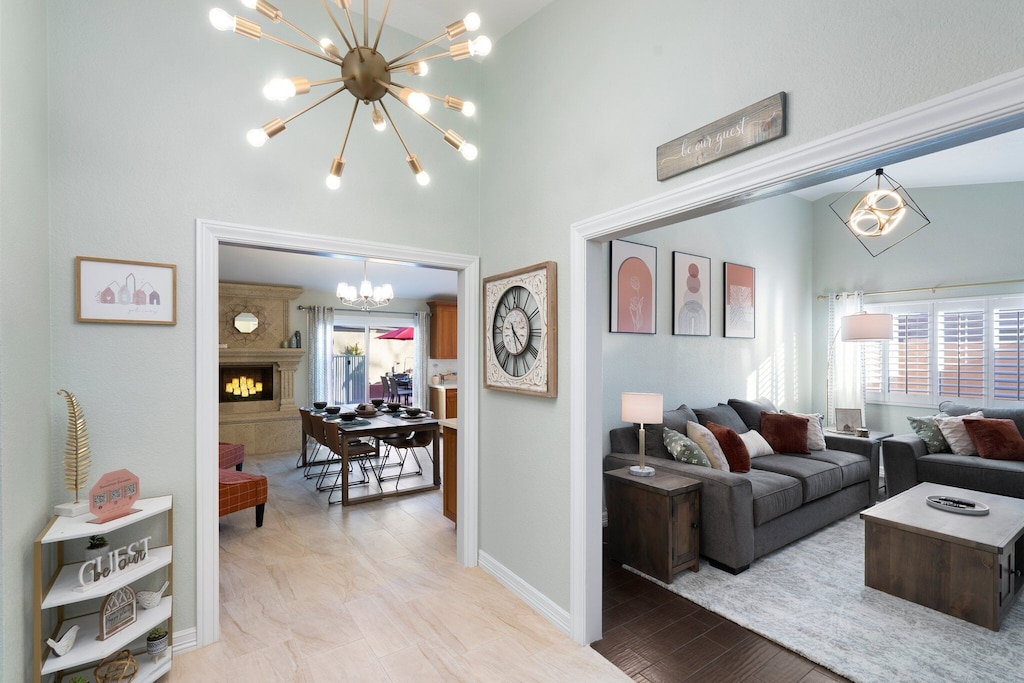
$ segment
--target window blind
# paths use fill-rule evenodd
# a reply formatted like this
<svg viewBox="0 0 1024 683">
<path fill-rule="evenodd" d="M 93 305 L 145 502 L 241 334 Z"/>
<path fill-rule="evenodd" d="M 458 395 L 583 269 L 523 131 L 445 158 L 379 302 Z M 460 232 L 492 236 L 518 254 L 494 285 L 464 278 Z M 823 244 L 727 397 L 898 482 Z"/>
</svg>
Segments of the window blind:
<svg viewBox="0 0 1024 683">
<path fill-rule="evenodd" d="M 1018 401 L 1024 400 L 1024 357 L 1024 309 L 998 309 L 994 310 L 993 389 L 995 399 Z"/>
<path fill-rule="evenodd" d="M 937 362 L 939 395 L 947 397 L 964 397 L 985 399 L 985 310 L 972 310 L 968 311 L 941 311 L 938 316 L 938 337 Z"/>
</svg>

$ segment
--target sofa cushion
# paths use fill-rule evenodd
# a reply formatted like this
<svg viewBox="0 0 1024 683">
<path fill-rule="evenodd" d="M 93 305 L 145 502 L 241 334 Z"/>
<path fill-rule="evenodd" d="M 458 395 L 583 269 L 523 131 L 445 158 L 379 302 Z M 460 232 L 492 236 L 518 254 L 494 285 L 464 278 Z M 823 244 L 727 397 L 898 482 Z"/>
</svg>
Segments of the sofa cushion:
<svg viewBox="0 0 1024 683">
<path fill-rule="evenodd" d="M 753 503 L 753 523 L 755 527 L 770 521 L 799 508 L 802 504 L 803 492 L 801 483 L 794 478 L 781 474 L 756 469 L 752 469 L 749 473 L 741 476 L 748 478 L 751 484 Z"/>
<path fill-rule="evenodd" d="M 708 430 L 712 432 L 722 449 L 729 464 L 730 471 L 740 473 L 750 472 L 750 456 L 743 441 L 735 431 L 729 428 L 709 421 L 706 426 Z"/>
<path fill-rule="evenodd" d="M 758 431 L 753 429 L 739 435 L 747 449 L 748 453 L 751 458 L 769 455 L 773 455 L 774 451 L 771 446 Z"/>
<path fill-rule="evenodd" d="M 798 416 L 775 413 L 762 412 L 761 418 L 762 434 L 776 453 L 809 453 L 807 446 L 807 436 L 808 422 L 803 418 Z"/>
<path fill-rule="evenodd" d="M 1024 435 L 1024 408 L 994 408 L 990 407 L 986 408 L 970 406 L 955 403 L 951 401 L 944 401 L 938 405 L 940 410 L 950 416 L 963 416 L 972 413 L 982 411 L 985 418 L 1008 419 L 1012 419 L 1016 424 L 1019 431 Z"/>
<path fill-rule="evenodd" d="M 748 427 L 732 407 L 725 404 L 718 404 L 717 406 L 706 408 L 699 408 L 693 410 L 700 424 L 706 426 L 709 422 L 713 422 L 731 429 L 738 433 L 742 433 L 747 431 Z"/>
<path fill-rule="evenodd" d="M 964 418 L 963 423 L 980 456 L 984 458 L 1000 460 L 1024 460 L 1024 439 L 1013 420 L 988 418 L 972 419 Z"/>
<path fill-rule="evenodd" d="M 663 412 L 663 424 L 653 425 L 645 425 L 646 439 L 645 443 L 647 456 L 658 457 L 666 459 L 673 459 L 672 454 L 666 449 L 663 432 L 663 428 L 668 428 L 685 435 L 687 422 L 691 421 L 696 422 L 697 418 L 690 409 L 681 404 L 677 409 Z"/>
<path fill-rule="evenodd" d="M 797 415 L 806 419 L 808 423 L 807 440 L 807 449 L 810 451 L 817 451 L 824 450 L 826 447 L 823 430 L 821 424 L 821 417 L 816 414 L 789 413 L 793 415 Z"/>
<path fill-rule="evenodd" d="M 730 471 L 729 463 L 724 454 L 713 433 L 702 425 L 696 422 L 690 422 L 687 426 L 687 436 L 695 442 L 704 452 L 714 469 L 718 469 L 724 471 Z"/>
<path fill-rule="evenodd" d="M 1024 497 L 1024 462 L 988 459 L 972 456 L 959 456 L 948 453 L 935 453 L 922 456 L 916 460 L 918 481 L 924 481 L 1019 498 Z"/>
<path fill-rule="evenodd" d="M 925 443 L 926 448 L 929 453 L 946 452 L 950 452 L 950 447 L 938 426 L 935 418 L 948 417 L 946 413 L 941 412 L 936 415 L 915 417 L 909 415 L 907 419 L 915 434 Z"/>
<path fill-rule="evenodd" d="M 944 437 L 949 444 L 953 454 L 960 455 L 976 455 L 977 451 L 971 438 L 963 424 L 963 420 L 968 417 L 975 418 L 985 417 L 981 410 L 964 416 L 952 416 L 944 418 L 936 418 L 936 422 Z"/>
<path fill-rule="evenodd" d="M 710 468 L 711 464 L 701 448 L 693 441 L 679 432 L 669 428 L 664 428 L 663 433 L 666 448 L 676 461 Z"/>
<path fill-rule="evenodd" d="M 870 481 L 871 471 L 871 464 L 870 459 L 859 454 L 838 450 L 826 449 L 819 451 L 813 451 L 808 455 L 804 455 L 803 457 L 830 463 L 839 467 L 841 474 L 841 487 L 845 488 L 857 483 Z"/>
<path fill-rule="evenodd" d="M 727 404 L 735 410 L 748 429 L 760 431 L 761 425 L 761 412 L 778 412 L 776 407 L 768 398 L 759 398 L 754 400 L 728 399 Z"/>
<path fill-rule="evenodd" d="M 842 475 L 840 467 L 832 463 L 792 454 L 781 454 L 773 457 L 758 458 L 752 461 L 752 468 L 783 474 L 798 480 L 802 486 L 804 504 L 838 491 L 842 488 Z"/>
</svg>

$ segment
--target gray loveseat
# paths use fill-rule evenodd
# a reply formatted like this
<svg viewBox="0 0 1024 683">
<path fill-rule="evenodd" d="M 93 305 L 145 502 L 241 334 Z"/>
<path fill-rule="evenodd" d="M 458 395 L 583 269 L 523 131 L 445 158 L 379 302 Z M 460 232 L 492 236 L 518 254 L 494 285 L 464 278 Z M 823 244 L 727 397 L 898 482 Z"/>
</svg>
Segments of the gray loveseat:
<svg viewBox="0 0 1024 683">
<path fill-rule="evenodd" d="M 760 412 L 776 410 L 770 403 L 732 399 L 727 403 L 711 408 L 692 410 L 683 404 L 675 410 L 665 412 L 663 425 L 646 425 L 647 463 L 657 470 L 674 472 L 701 481 L 700 551 L 715 566 L 734 573 L 742 572 L 756 559 L 874 503 L 878 492 L 878 450 L 867 440 L 826 433 L 826 449 L 805 454 L 778 454 L 752 458 L 750 473 L 729 472 L 675 461 L 663 444 L 663 428 L 667 427 L 685 434 L 687 421 L 718 423 L 741 433 L 751 429 L 760 430 Z M 611 451 L 604 459 L 604 469 L 609 470 L 635 464 L 639 461 L 638 427 L 630 426 L 610 430 Z"/>
<path fill-rule="evenodd" d="M 1024 498 L 1024 462 L 1019 461 L 987 459 L 974 455 L 956 455 L 950 452 L 929 453 L 924 441 L 915 434 L 911 433 L 885 439 L 882 444 L 887 494 L 893 496 L 923 481 L 1013 497 Z M 939 405 L 939 410 L 949 416 L 960 416 L 981 410 L 986 418 L 1012 419 L 1024 435 L 1024 408 L 995 408 L 973 407 L 946 401 Z"/>
</svg>

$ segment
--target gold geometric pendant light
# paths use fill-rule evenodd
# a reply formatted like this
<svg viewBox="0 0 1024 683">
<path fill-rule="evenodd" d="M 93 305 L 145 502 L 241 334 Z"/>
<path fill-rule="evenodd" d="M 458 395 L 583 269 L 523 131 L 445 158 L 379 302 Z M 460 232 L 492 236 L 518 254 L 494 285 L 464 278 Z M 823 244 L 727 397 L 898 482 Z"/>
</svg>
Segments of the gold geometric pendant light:
<svg viewBox="0 0 1024 683">
<path fill-rule="evenodd" d="M 377 131 L 384 131 L 389 121 L 406 153 L 406 161 L 421 186 L 429 184 L 429 176 L 398 130 L 384 102 L 385 97 L 390 96 L 410 109 L 440 133 L 445 141 L 470 161 L 477 157 L 477 148 L 451 129 L 446 130 L 427 117 L 432 99 L 442 102 L 446 108 L 471 116 L 476 111 L 473 103 L 449 95 L 442 97 L 403 85 L 392 79 L 403 74 L 421 76 L 428 74 L 428 61 L 444 57 L 460 60 L 472 56 L 485 56 L 491 51 L 491 41 L 485 36 L 452 44 L 445 51 L 414 58 L 417 53 L 447 38 L 450 42 L 466 33 L 479 30 L 480 18 L 475 12 L 451 24 L 438 36 L 403 54 L 389 60 L 377 50 L 391 1 L 387 0 L 375 38 L 371 45 L 368 27 L 368 0 L 363 1 L 363 22 L 361 39 L 354 25 L 350 11 L 351 0 L 332 0 L 344 12 L 349 30 L 348 34 L 325 0 L 320 1 L 346 47 L 345 54 L 329 39 L 318 40 L 285 19 L 280 10 L 264 0 L 241 0 L 243 4 L 276 24 L 283 23 L 312 44 L 313 50 L 263 32 L 259 24 L 218 9 L 211 10 L 209 17 L 214 27 L 222 31 L 230 31 L 255 40 L 265 38 L 331 64 L 338 75 L 318 80 L 299 77 L 271 80 L 262 92 L 270 100 L 285 100 L 310 93 L 313 88 L 326 85 L 341 85 L 311 104 L 284 119 L 275 117 L 261 127 L 250 130 L 246 137 L 254 147 L 260 147 L 270 139 L 283 132 L 291 121 L 344 91 L 352 94 L 354 101 L 339 153 L 331 161 L 326 181 L 328 188 L 338 189 L 345 164 L 344 151 L 360 104 L 369 108 L 371 124 Z"/>
</svg>

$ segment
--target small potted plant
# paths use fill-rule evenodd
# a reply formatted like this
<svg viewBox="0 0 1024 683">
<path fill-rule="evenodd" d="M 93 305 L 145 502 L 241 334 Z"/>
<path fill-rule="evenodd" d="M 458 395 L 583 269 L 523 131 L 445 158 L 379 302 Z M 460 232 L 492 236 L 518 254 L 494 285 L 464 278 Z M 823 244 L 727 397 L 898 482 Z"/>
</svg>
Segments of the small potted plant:
<svg viewBox="0 0 1024 683">
<path fill-rule="evenodd" d="M 161 626 L 157 626 L 150 631 L 147 637 L 147 654 L 156 655 L 163 653 L 167 649 L 168 634 L 167 630 Z"/>
<path fill-rule="evenodd" d="M 86 560 L 90 560 L 105 555 L 109 549 L 108 543 L 105 537 L 100 535 L 93 535 L 89 537 L 89 542 L 84 554 Z"/>
<path fill-rule="evenodd" d="M 70 683 L 89 683 L 88 679 L 80 675 L 76 675 L 70 679 Z"/>
</svg>

